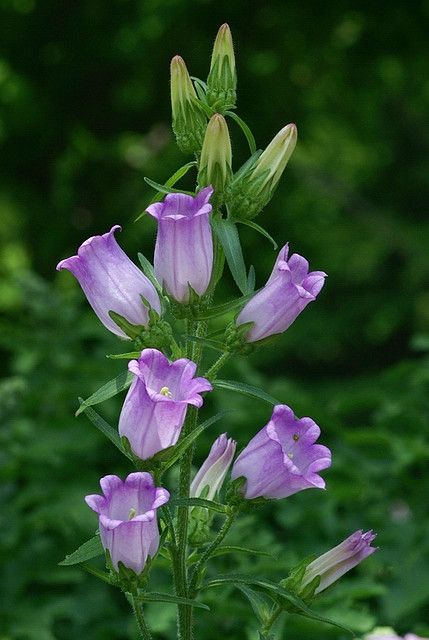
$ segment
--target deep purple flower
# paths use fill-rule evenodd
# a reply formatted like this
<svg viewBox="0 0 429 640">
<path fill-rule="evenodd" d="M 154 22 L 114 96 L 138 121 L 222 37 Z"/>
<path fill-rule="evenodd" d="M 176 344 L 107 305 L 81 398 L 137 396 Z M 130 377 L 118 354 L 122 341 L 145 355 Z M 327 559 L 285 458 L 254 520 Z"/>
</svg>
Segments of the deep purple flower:
<svg viewBox="0 0 429 640">
<path fill-rule="evenodd" d="M 109 475 L 102 478 L 100 483 L 104 496 L 95 494 L 86 496 L 85 501 L 99 516 L 99 527 L 101 539 L 104 549 L 109 551 L 113 565 L 118 571 L 118 563 L 122 562 L 125 566 L 138 574 L 142 572 L 148 557 L 154 557 L 158 549 L 159 543 L 159 534 L 156 513 L 157 508 L 168 502 L 170 496 L 168 491 L 163 488 L 155 488 L 152 476 L 148 473 L 139 472 L 130 474 L 123 482 L 117 475 Z"/>
<path fill-rule="evenodd" d="M 288 244 L 281 249 L 270 277 L 265 285 L 244 307 L 238 316 L 236 322 L 238 326 L 250 322 L 255 323 L 246 336 L 246 341 L 254 342 L 285 331 L 309 303 L 315 300 L 323 286 L 326 274 L 320 271 L 310 272 L 307 260 L 295 253 L 288 260 Z"/>
<path fill-rule="evenodd" d="M 124 403 L 119 420 L 119 434 L 128 438 L 133 452 L 141 459 L 148 459 L 158 452 L 176 444 L 184 422 L 188 404 L 201 407 L 204 401 L 199 393 L 212 390 L 212 386 L 205 378 L 195 377 L 196 363 L 184 358 L 171 362 L 157 349 L 145 349 L 138 360 L 129 361 L 128 367 L 135 377 Z"/>
<path fill-rule="evenodd" d="M 113 311 L 122 316 L 132 324 L 147 326 L 149 319 L 148 310 L 141 300 L 142 295 L 154 310 L 159 313 L 161 309 L 159 297 L 153 285 L 134 263 L 127 256 L 117 243 L 114 234 L 121 226 L 115 225 L 109 232 L 99 236 L 94 236 L 85 241 L 78 250 L 78 254 L 61 261 L 57 266 L 57 270 L 67 269 L 72 272 L 79 282 L 90 304 L 101 321 L 110 331 L 121 337 L 128 338 L 110 317 L 108 312 Z"/>
<path fill-rule="evenodd" d="M 228 437 L 226 432 L 216 439 L 212 446 L 208 456 L 193 479 L 190 489 L 190 497 L 203 497 L 209 500 L 213 500 L 221 488 L 235 453 L 236 446 L 236 442 Z M 203 493 L 206 488 L 208 493 Z"/>
<path fill-rule="evenodd" d="M 376 550 L 371 544 L 375 538 L 375 534 L 371 531 L 365 533 L 361 530 L 358 530 L 341 543 L 309 564 L 306 568 L 302 583 L 302 589 L 306 586 L 318 576 L 320 576 L 320 585 L 316 588 L 315 593 L 319 593 L 328 587 L 346 573 L 357 565 Z"/>
<path fill-rule="evenodd" d="M 180 303 L 185 303 L 189 301 L 189 284 L 200 297 L 205 293 L 210 282 L 213 263 L 213 249 L 212 232 L 209 220 L 209 215 L 212 209 L 209 200 L 213 192 L 212 187 L 205 187 L 194 197 L 179 193 L 168 194 L 163 202 L 154 203 L 148 207 L 147 212 L 158 220 L 158 229 L 154 257 L 154 266 L 155 274 L 160 284 L 164 286 L 167 293 Z"/>
<path fill-rule="evenodd" d="M 231 476 L 233 480 L 242 477 L 246 478 L 245 491 L 245 498 L 252 499 L 259 497 L 278 499 L 287 497 L 302 490 L 310 488 L 324 488 L 326 484 L 318 472 L 329 467 L 331 463 L 331 452 L 326 446 L 315 444 L 320 434 L 320 429 L 312 419 L 308 417 L 297 419 L 288 405 L 278 405 L 274 407 L 270 421 L 249 443 L 234 463 Z"/>
</svg>

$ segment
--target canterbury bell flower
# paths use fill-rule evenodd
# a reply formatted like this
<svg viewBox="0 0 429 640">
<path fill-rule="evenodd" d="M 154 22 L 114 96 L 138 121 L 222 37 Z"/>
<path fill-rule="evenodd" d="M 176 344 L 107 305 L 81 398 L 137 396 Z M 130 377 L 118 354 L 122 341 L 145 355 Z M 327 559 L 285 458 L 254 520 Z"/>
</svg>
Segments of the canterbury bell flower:
<svg viewBox="0 0 429 640">
<path fill-rule="evenodd" d="M 100 484 L 104 495 L 87 495 L 85 500 L 89 507 L 99 515 L 99 529 L 102 544 L 105 550 L 109 552 L 113 567 L 118 571 L 120 561 L 127 568 L 138 574 L 142 573 L 148 558 L 152 558 L 156 555 L 159 544 L 159 533 L 157 521 L 157 509 L 168 501 L 170 496 L 168 491 L 163 488 L 156 488 L 151 474 L 143 472 L 131 473 L 123 482 L 117 475 L 109 475 L 102 478 Z"/>
<path fill-rule="evenodd" d="M 204 378 L 195 376 L 196 364 L 190 360 L 183 358 L 170 362 L 163 353 L 155 349 L 145 349 L 138 360 L 129 361 L 128 368 L 135 377 L 125 399 L 119 419 L 119 435 L 127 437 L 132 451 L 138 458 L 145 460 L 150 458 L 160 451 L 176 444 L 183 426 L 188 405 L 193 405 L 199 408 L 204 403 L 200 393 L 212 390 L 212 385 Z"/>
<path fill-rule="evenodd" d="M 288 244 L 281 249 L 270 277 L 265 286 L 250 299 L 239 314 L 236 320 L 236 325 L 239 326 L 250 322 L 254 323 L 245 337 L 246 342 L 255 342 L 276 334 L 283 333 L 294 321 L 310 302 L 314 301 L 324 285 L 326 274 L 321 271 L 309 272 L 309 265 L 306 259 L 296 253 L 288 258 Z"/>
<path fill-rule="evenodd" d="M 214 500 L 221 488 L 235 454 L 236 442 L 230 438 L 224 433 L 216 439 L 212 446 L 208 456 L 193 479 L 190 489 L 190 497 L 203 497 L 208 500 Z"/>
<path fill-rule="evenodd" d="M 154 257 L 154 267 L 156 278 L 170 296 L 180 303 L 187 303 L 190 298 L 190 286 L 198 296 L 202 296 L 206 291 L 210 282 L 213 264 L 213 247 L 212 232 L 209 217 L 213 207 L 209 202 L 214 190 L 209 186 L 199 191 L 195 197 L 180 193 L 172 193 L 167 195 L 163 201 L 152 204 L 147 208 L 147 212 L 157 220 L 158 226 Z"/>
<path fill-rule="evenodd" d="M 83 243 L 78 250 L 78 254 L 61 261 L 57 266 L 57 270 L 67 269 L 75 276 L 83 290 L 90 304 L 101 321 L 110 331 L 119 336 L 124 338 L 128 337 L 118 326 L 109 315 L 110 310 L 120 315 L 133 325 L 147 326 L 149 322 L 149 314 L 146 302 L 159 314 L 161 310 L 159 297 L 153 285 L 137 266 L 131 261 L 115 240 L 114 233 L 122 227 L 115 225 L 108 233 L 90 238 Z"/>
<path fill-rule="evenodd" d="M 324 590 L 336 581 L 347 572 L 356 566 L 367 557 L 377 550 L 371 544 L 376 536 L 371 530 L 365 533 L 361 530 L 358 530 L 334 548 L 312 561 L 306 568 L 301 585 L 302 590 L 313 581 L 316 577 L 320 577 L 320 582 L 315 591 L 316 594 Z"/>
<path fill-rule="evenodd" d="M 270 420 L 266 426 L 261 429 L 240 454 L 234 463 L 231 475 L 232 479 L 245 478 L 243 489 L 245 499 L 253 499 L 261 497 L 268 499 L 280 499 L 309 488 L 325 489 L 325 482 L 318 472 L 331 466 L 331 452 L 327 447 L 316 443 L 320 434 L 320 428 L 310 417 L 298 419 L 287 405 L 276 405 Z"/>
</svg>

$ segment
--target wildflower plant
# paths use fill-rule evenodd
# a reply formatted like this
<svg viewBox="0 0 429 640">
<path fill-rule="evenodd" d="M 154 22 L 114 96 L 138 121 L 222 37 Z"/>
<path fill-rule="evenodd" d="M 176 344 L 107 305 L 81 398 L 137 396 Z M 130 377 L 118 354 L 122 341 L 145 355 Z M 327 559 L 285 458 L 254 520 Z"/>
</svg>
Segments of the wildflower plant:
<svg viewBox="0 0 429 640">
<path fill-rule="evenodd" d="M 307 259 L 282 246 L 265 287 L 255 292 L 255 270 L 246 268 L 238 232 L 238 224 L 245 224 L 268 238 L 268 233 L 253 220 L 269 202 L 297 143 L 297 128 L 293 123 L 283 127 L 264 151 L 258 151 L 250 129 L 236 113 L 236 71 L 232 38 L 228 25 L 222 25 L 216 38 L 207 83 L 190 76 L 182 58 L 176 55 L 171 64 L 172 126 L 180 149 L 195 156 L 162 185 L 146 178 L 156 193 L 145 211 L 158 222 L 153 264 L 140 254 L 140 270 L 120 247 L 114 234 L 119 228 L 84 241 L 76 255 L 59 262 L 57 269 L 67 269 L 75 276 L 102 324 L 126 343 L 125 352 L 115 356 L 129 361 L 123 372 L 85 400 L 78 407 L 127 459 L 131 471 L 125 479 L 109 474 L 100 480 L 102 494 L 87 495 L 86 503 L 98 516 L 97 533 L 63 561 L 62 565 L 79 565 L 109 584 L 122 590 L 132 606 L 143 640 L 152 638 L 145 616 L 146 603 L 162 601 L 177 604 L 178 640 L 194 639 L 193 618 L 198 608 L 208 608 L 203 599 L 208 589 L 235 586 L 248 598 L 255 613 L 260 640 L 274 639 L 273 626 L 282 614 L 296 614 L 335 624 L 311 609 L 314 598 L 374 551 L 374 533 L 358 531 L 320 557 L 306 558 L 278 583 L 265 577 L 233 574 L 212 577 L 206 572 L 214 555 L 238 517 L 265 501 L 284 499 L 305 489 L 325 489 L 324 472 L 331 466 L 331 453 L 318 425 L 309 417 L 296 418 L 293 408 L 275 401 L 269 421 L 247 443 L 237 442 L 224 433 L 215 439 L 199 472 L 192 472 L 193 453 L 199 436 L 226 415 L 222 413 L 201 422 L 198 415 L 207 394 L 219 393 L 225 384 L 217 375 L 234 354 L 248 355 L 288 329 L 310 302 L 314 302 L 324 286 L 326 273 L 310 270 Z M 249 144 L 250 156 L 241 168 L 233 168 L 231 143 L 228 126 L 240 126 Z M 116 427 L 111 426 L 93 409 L 95 405 L 128 389 Z M 173 585 L 163 593 L 151 591 L 151 570 L 160 555 L 170 563 Z M 241 294 L 231 302 L 216 304 L 216 291 L 227 266 Z M 229 381 L 227 388 L 265 400 L 270 397 L 261 389 Z M 195 170 L 196 186 L 193 192 L 178 190 L 177 183 L 189 170 Z M 204 348 L 217 349 L 219 355 L 205 371 L 201 371 Z M 101 571 L 89 561 L 105 553 L 106 571 Z M 179 467 L 177 486 L 171 486 L 172 474 L 165 473 L 175 464 Z M 223 328 L 212 334 L 211 321 L 226 318 Z"/>
</svg>

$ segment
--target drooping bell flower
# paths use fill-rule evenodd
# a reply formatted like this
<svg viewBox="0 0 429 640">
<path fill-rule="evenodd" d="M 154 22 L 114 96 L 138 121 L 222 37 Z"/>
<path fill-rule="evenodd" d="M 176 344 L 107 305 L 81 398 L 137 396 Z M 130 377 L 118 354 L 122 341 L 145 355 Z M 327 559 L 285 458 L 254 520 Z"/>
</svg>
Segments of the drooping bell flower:
<svg viewBox="0 0 429 640">
<path fill-rule="evenodd" d="M 78 254 L 61 261 L 57 266 L 57 270 L 67 269 L 75 276 L 83 290 L 91 306 L 103 324 L 113 333 L 123 338 L 127 338 L 126 334 L 119 328 L 109 315 L 110 310 L 124 317 L 130 324 L 147 326 L 149 321 L 149 315 L 147 307 L 142 300 L 142 296 L 156 312 L 160 314 L 161 308 L 160 301 L 157 293 L 151 282 L 129 258 L 117 243 L 114 234 L 121 226 L 115 225 L 109 232 L 99 236 L 94 236 L 85 241 L 78 249 Z"/>
<path fill-rule="evenodd" d="M 122 562 L 124 566 L 139 574 L 143 571 L 148 557 L 153 558 L 157 552 L 159 544 L 159 535 L 156 510 L 168 501 L 170 496 L 168 491 L 163 488 L 156 488 L 151 474 L 142 472 L 131 473 L 123 482 L 117 475 L 109 475 L 102 478 L 100 484 L 104 495 L 87 495 L 85 500 L 89 507 L 99 515 L 99 526 L 101 541 L 105 550 L 109 551 L 113 567 L 118 570 L 118 563 Z"/>
<path fill-rule="evenodd" d="M 154 203 L 147 208 L 147 212 L 158 220 L 158 229 L 154 257 L 154 269 L 157 280 L 164 286 L 167 293 L 179 303 L 188 303 L 190 296 L 189 285 L 200 297 L 206 292 L 211 278 L 213 262 L 213 250 L 212 231 L 209 218 L 212 207 L 209 201 L 214 189 L 210 187 L 205 187 L 194 197 L 179 193 L 168 194 L 163 202 Z"/>
<path fill-rule="evenodd" d="M 309 272 L 309 265 L 306 259 L 295 253 L 288 259 L 288 244 L 281 249 L 270 277 L 265 285 L 243 308 L 235 321 L 238 326 L 251 322 L 255 323 L 244 338 L 248 342 L 254 342 L 285 331 L 294 321 L 310 302 L 314 301 L 324 285 L 326 274 L 321 271 Z"/>
<path fill-rule="evenodd" d="M 270 421 L 248 444 L 238 457 L 233 466 L 231 475 L 233 480 L 244 477 L 244 497 L 251 500 L 260 497 L 271 499 L 280 499 L 309 488 L 325 489 L 325 482 L 318 472 L 331 466 L 331 451 L 326 447 L 316 443 L 321 430 L 309 416 L 298 419 L 287 405 L 278 405 L 274 408 Z"/>
<path fill-rule="evenodd" d="M 347 572 L 356 566 L 367 557 L 377 550 L 371 544 L 376 536 L 371 530 L 365 533 L 361 530 L 358 530 L 338 545 L 313 561 L 307 567 L 300 587 L 304 588 L 314 580 L 317 576 L 321 576 L 319 586 L 315 589 L 315 593 L 319 593 L 324 590 L 336 581 Z"/>
<path fill-rule="evenodd" d="M 213 500 L 221 488 L 234 456 L 236 447 L 236 442 L 230 438 L 224 433 L 216 439 L 212 446 L 209 454 L 192 481 L 190 489 L 190 497 L 203 497 L 209 500 Z"/>
<path fill-rule="evenodd" d="M 138 360 L 129 361 L 128 367 L 135 377 L 126 397 L 119 419 L 119 434 L 127 438 L 134 454 L 142 460 L 149 459 L 157 453 L 175 444 L 179 438 L 189 404 L 199 407 L 204 403 L 200 393 L 212 390 L 212 385 L 203 377 L 195 377 L 196 363 L 184 358 L 171 362 L 157 349 L 145 349 Z"/>
</svg>

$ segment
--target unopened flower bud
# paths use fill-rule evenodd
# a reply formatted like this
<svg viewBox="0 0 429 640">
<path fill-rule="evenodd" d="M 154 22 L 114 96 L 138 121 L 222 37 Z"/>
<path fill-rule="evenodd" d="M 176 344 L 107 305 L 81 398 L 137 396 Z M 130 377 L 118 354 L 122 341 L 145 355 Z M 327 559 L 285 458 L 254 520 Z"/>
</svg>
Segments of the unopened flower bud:
<svg viewBox="0 0 429 640">
<path fill-rule="evenodd" d="M 186 66 L 184 61 L 180 56 L 176 55 L 171 62 L 171 93 L 172 115 L 172 125 L 179 148 L 186 153 L 199 153 L 201 149 L 207 120 L 205 113 L 196 102 L 197 96 Z"/>
<path fill-rule="evenodd" d="M 227 202 L 234 217 L 238 219 L 250 219 L 256 217 L 271 199 L 274 193 L 281 176 L 295 148 L 297 140 L 297 129 L 295 124 L 289 124 L 280 130 L 262 154 L 239 170 L 231 182 L 227 197 Z"/>
<path fill-rule="evenodd" d="M 231 33 L 229 26 L 225 23 L 219 29 L 214 45 L 211 60 L 210 71 L 207 80 L 207 100 L 210 106 L 217 110 L 222 112 L 235 106 L 236 100 L 236 88 L 237 80 L 235 62 L 235 58 Z"/>
<path fill-rule="evenodd" d="M 209 455 L 193 479 L 190 489 L 190 493 L 191 497 L 203 497 L 209 500 L 214 500 L 223 483 L 235 453 L 236 445 L 235 441 L 227 437 L 226 432 L 216 439 L 211 448 Z"/>
<path fill-rule="evenodd" d="M 214 193 L 212 201 L 215 205 L 219 205 L 223 200 L 223 194 L 230 181 L 232 173 L 232 151 L 228 128 L 225 118 L 216 112 L 209 121 L 206 131 L 200 159 L 200 166 L 198 176 L 198 183 L 200 188 L 210 185 L 214 188 Z"/>
</svg>

